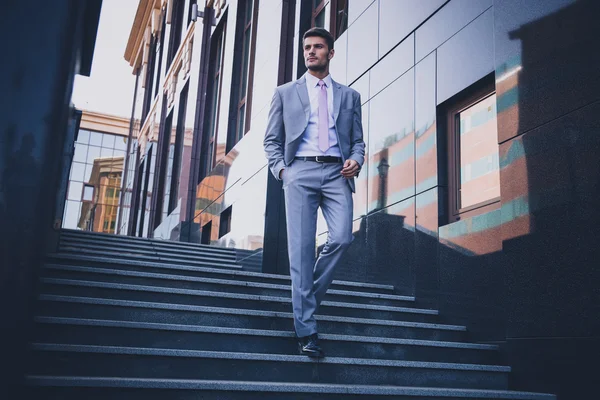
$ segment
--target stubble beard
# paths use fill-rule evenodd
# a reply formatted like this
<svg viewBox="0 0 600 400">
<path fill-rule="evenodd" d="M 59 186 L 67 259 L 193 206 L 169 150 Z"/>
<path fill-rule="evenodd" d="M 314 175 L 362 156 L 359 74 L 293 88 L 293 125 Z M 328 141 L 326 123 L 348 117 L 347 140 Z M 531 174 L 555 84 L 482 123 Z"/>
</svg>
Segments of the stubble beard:
<svg viewBox="0 0 600 400">
<path fill-rule="evenodd" d="M 327 70 L 327 64 L 323 65 L 313 65 L 306 67 L 310 70 L 316 72 L 322 72 L 326 70 Z"/>
<path fill-rule="evenodd" d="M 307 65 L 307 69 L 317 72 L 322 72 L 326 70 L 328 66 L 328 64 L 322 64 L 316 65 L 312 64 L 314 65 Z"/>
</svg>

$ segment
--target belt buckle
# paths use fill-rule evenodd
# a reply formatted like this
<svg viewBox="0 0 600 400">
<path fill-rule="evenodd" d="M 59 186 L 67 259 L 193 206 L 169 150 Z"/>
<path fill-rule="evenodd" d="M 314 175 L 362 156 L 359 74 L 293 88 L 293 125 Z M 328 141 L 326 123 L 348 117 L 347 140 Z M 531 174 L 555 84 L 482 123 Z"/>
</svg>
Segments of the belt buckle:
<svg viewBox="0 0 600 400">
<path fill-rule="evenodd" d="M 315 156 L 315 161 L 320 163 L 324 163 L 325 162 L 322 157 L 324 156 Z"/>
</svg>

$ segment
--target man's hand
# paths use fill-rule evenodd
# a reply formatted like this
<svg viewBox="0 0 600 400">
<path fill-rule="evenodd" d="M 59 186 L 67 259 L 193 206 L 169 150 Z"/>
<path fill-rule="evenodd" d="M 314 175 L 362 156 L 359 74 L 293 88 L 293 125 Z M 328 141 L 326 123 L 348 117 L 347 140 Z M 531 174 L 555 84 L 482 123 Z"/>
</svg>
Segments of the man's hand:
<svg viewBox="0 0 600 400">
<path fill-rule="evenodd" d="M 283 170 L 284 172 L 285 168 L 282 168 L 279 173 L 279 179 L 282 180 L 283 174 Z"/>
<path fill-rule="evenodd" d="M 346 160 L 343 167 L 341 171 L 341 174 L 346 178 L 351 178 L 357 175 L 358 172 L 360 168 L 358 162 L 352 159 L 347 159 L 349 160 Z"/>
</svg>

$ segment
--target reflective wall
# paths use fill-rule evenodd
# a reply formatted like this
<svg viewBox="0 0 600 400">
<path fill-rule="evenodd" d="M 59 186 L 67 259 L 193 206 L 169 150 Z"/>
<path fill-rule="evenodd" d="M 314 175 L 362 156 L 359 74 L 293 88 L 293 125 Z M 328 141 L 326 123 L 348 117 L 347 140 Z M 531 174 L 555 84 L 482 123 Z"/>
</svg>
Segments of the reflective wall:
<svg viewBox="0 0 600 400">
<path fill-rule="evenodd" d="M 352 279 L 394 285 L 399 293 L 418 296 L 423 304 L 440 307 L 439 290 L 450 283 L 440 274 L 438 254 L 440 238 L 440 221 L 444 225 L 446 188 L 445 165 L 438 165 L 446 156 L 437 121 L 438 106 L 494 71 L 493 1 L 380 1 L 349 2 L 349 29 L 335 42 L 336 55 L 332 63 L 332 78 L 349 85 L 360 93 L 363 104 L 363 119 L 364 137 L 367 147 L 365 165 L 357 182 L 354 213 L 355 239 L 338 274 L 338 279 Z M 320 217 L 318 243 L 324 244 L 328 227 Z"/>
<path fill-rule="evenodd" d="M 64 228 L 116 234 L 122 181 L 124 174 L 124 164 L 128 138 L 125 136 L 80 129 L 77 136 L 70 173 L 62 226 Z"/>
<path fill-rule="evenodd" d="M 511 362 L 516 388 L 542 388 L 557 393 L 560 399 L 592 398 L 596 390 L 591 368 L 600 349 L 600 293 L 598 289 L 600 281 L 599 257 L 600 217 L 597 206 L 600 195 L 600 54 L 595 50 L 600 33 L 597 17 L 600 13 L 600 3 L 589 0 L 515 1 L 497 1 L 494 9 L 496 82 L 498 99 L 498 128 L 500 147 L 500 173 L 502 196 L 500 228 L 505 279 L 507 359 Z"/>
<path fill-rule="evenodd" d="M 218 118 L 218 130 L 216 136 L 216 165 L 200 183 L 197 188 L 196 195 L 195 226 L 201 231 L 195 236 L 206 243 L 249 251 L 241 253 L 240 262 L 245 258 L 257 258 L 259 263 L 264 243 L 268 172 L 264 155 L 263 142 L 270 102 L 274 89 L 277 85 L 281 30 L 282 2 L 259 1 L 258 12 L 252 95 L 251 128 L 242 139 L 226 154 L 227 137 L 231 122 L 230 113 L 233 61 L 236 46 L 235 39 L 235 22 L 237 17 L 238 1 L 228 1 L 223 18 L 227 18 L 224 49 L 222 88 Z M 225 210 L 231 210 L 230 218 L 226 216 Z"/>
</svg>

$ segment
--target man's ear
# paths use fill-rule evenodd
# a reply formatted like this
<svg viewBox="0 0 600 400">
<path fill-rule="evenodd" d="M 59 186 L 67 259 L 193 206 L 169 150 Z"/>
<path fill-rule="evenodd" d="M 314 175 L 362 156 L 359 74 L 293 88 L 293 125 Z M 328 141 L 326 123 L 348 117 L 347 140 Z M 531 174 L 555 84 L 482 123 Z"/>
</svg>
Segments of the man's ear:
<svg viewBox="0 0 600 400">
<path fill-rule="evenodd" d="M 334 57 L 335 51 L 336 50 L 332 49 L 329 51 L 328 58 L 330 60 Z"/>
</svg>

